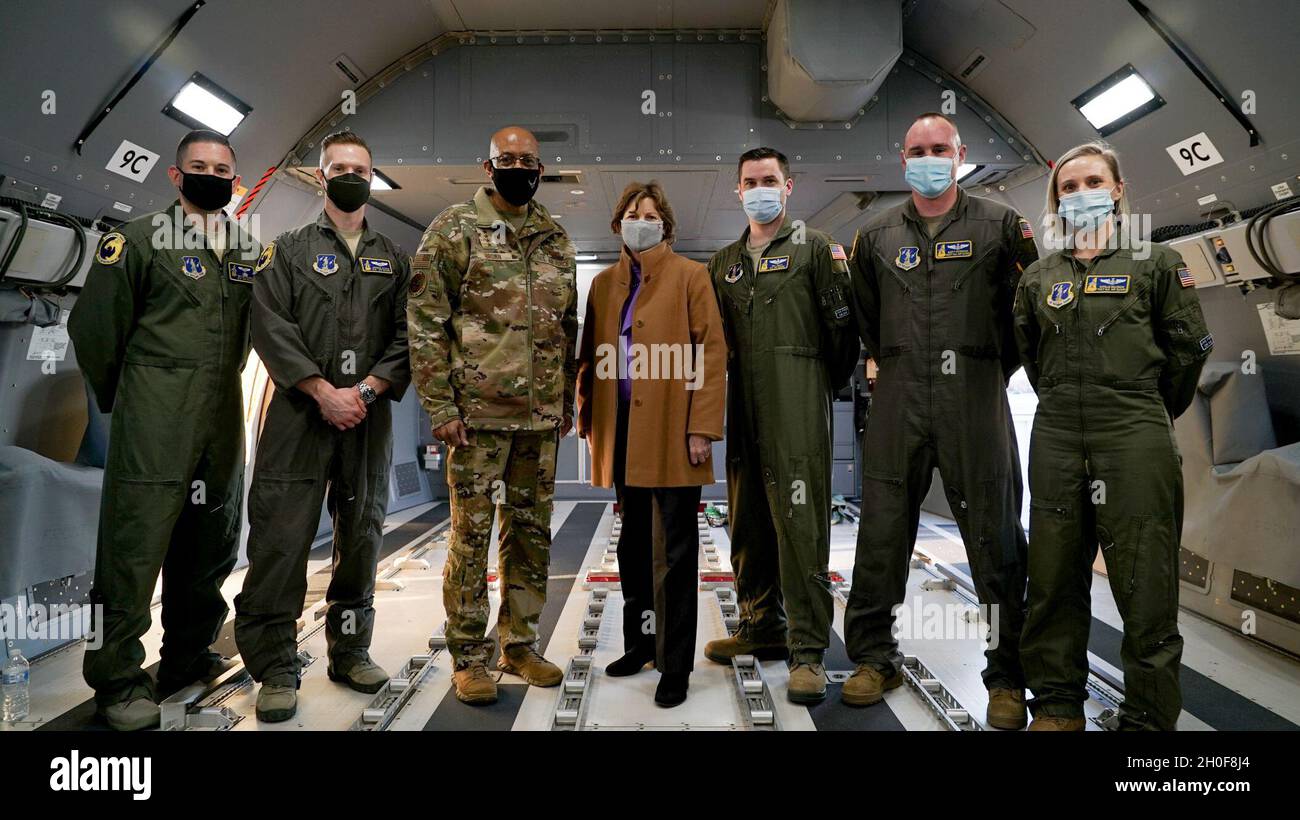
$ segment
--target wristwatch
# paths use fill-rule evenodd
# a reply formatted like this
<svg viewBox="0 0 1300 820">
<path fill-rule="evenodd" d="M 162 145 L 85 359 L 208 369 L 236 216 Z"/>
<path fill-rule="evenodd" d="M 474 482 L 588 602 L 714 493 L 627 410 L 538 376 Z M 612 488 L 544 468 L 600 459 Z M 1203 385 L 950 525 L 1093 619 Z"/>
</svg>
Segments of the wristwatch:
<svg viewBox="0 0 1300 820">
<path fill-rule="evenodd" d="M 377 398 L 377 394 L 373 387 L 364 381 L 356 384 L 356 388 L 360 394 L 363 401 L 366 405 L 373 403 Z"/>
</svg>

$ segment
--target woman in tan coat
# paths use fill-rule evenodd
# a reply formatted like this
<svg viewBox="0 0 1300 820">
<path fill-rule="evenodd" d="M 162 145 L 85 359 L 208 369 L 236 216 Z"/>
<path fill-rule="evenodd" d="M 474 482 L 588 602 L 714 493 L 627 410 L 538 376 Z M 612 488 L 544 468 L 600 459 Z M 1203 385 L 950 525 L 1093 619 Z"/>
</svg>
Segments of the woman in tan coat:
<svg viewBox="0 0 1300 820">
<path fill-rule="evenodd" d="M 616 488 L 623 524 L 617 548 L 624 605 L 623 628 L 626 654 L 605 669 L 612 676 L 632 675 L 654 660 L 661 676 L 654 698 L 659 705 L 674 706 L 685 700 L 695 652 L 697 605 L 698 533 L 696 519 L 702 485 L 713 483 L 711 443 L 723 437 L 726 352 L 722 323 L 706 266 L 673 253 L 674 215 L 659 184 L 632 183 L 624 190 L 610 226 L 625 242 L 619 262 L 597 275 L 590 289 L 581 341 L 577 393 L 578 435 L 587 439 L 593 460 L 592 486 Z"/>
</svg>

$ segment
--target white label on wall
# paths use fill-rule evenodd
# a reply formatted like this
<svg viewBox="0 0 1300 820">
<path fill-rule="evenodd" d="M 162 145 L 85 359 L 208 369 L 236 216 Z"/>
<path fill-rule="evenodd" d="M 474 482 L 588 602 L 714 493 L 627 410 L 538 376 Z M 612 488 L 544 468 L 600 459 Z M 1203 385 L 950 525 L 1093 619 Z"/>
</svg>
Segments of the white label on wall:
<svg viewBox="0 0 1300 820">
<path fill-rule="evenodd" d="M 1287 199 L 1293 195 L 1292 189 L 1287 181 L 1284 181 L 1275 185 L 1271 186 L 1271 191 L 1277 200 Z"/>
<path fill-rule="evenodd" d="M 26 359 L 30 361 L 45 361 L 49 360 L 61 362 L 65 360 L 69 341 L 67 325 L 70 314 L 70 310 L 62 310 L 59 324 L 42 328 L 34 328 Z"/>
<path fill-rule="evenodd" d="M 1194 136 L 1167 147 L 1167 151 L 1183 175 L 1188 175 L 1223 162 L 1223 159 L 1204 131 Z"/>
<path fill-rule="evenodd" d="M 126 213 L 130 213 L 132 210 L 132 206 L 118 201 L 113 202 L 113 208 Z"/>
<path fill-rule="evenodd" d="M 143 182 L 159 158 L 158 154 L 150 151 L 127 140 L 123 140 L 121 144 L 105 167 L 109 170 L 136 182 Z"/>
<path fill-rule="evenodd" d="M 41 207 L 48 210 L 56 210 L 61 202 L 62 196 L 48 191 L 41 204 Z"/>
<path fill-rule="evenodd" d="M 1270 355 L 1300 354 L 1300 320 L 1290 320 L 1279 317 L 1275 311 L 1273 302 L 1258 304 L 1257 308 L 1267 341 Z"/>
<path fill-rule="evenodd" d="M 1218 200 L 1216 194 L 1208 194 L 1197 199 L 1197 203 L 1202 206 L 1207 205 Z"/>
</svg>

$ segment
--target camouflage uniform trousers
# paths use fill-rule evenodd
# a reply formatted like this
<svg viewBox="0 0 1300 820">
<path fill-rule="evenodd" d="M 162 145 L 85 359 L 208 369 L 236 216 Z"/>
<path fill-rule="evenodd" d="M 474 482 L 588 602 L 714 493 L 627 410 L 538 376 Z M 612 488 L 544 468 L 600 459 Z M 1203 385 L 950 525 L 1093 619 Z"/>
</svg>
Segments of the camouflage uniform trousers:
<svg viewBox="0 0 1300 820">
<path fill-rule="evenodd" d="M 493 653 L 493 640 L 486 636 L 490 611 L 486 577 L 494 508 L 499 508 L 498 569 L 502 593 L 497 622 L 497 636 L 502 648 L 536 644 L 538 623 L 545 602 L 548 578 L 558 431 L 505 431 L 469 430 L 469 446 L 452 446 L 448 461 L 448 481 L 451 491 L 451 526 L 450 547 L 444 571 L 443 597 L 447 616 L 446 639 L 457 670 L 475 661 L 487 662 Z"/>
</svg>

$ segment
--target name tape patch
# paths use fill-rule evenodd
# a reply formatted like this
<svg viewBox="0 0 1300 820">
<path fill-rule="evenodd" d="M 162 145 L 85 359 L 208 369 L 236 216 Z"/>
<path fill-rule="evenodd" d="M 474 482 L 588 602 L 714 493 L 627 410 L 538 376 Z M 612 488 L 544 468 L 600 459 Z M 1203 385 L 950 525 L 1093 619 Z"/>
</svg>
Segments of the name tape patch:
<svg viewBox="0 0 1300 820">
<path fill-rule="evenodd" d="M 961 240 L 957 241 L 937 242 L 934 247 L 934 256 L 936 260 L 942 260 L 971 257 L 973 253 L 973 243 L 969 240 Z"/>
<path fill-rule="evenodd" d="M 393 274 L 393 266 L 391 261 L 387 259 L 371 258 L 362 257 L 358 259 L 362 272 L 389 274 Z"/>
<path fill-rule="evenodd" d="M 1086 276 L 1084 294 L 1123 294 L 1129 292 L 1130 280 L 1130 275 L 1108 275 L 1095 274 Z"/>
<path fill-rule="evenodd" d="M 233 262 L 227 264 L 228 277 L 229 281 L 251 284 L 255 275 L 254 266 Z"/>
</svg>

